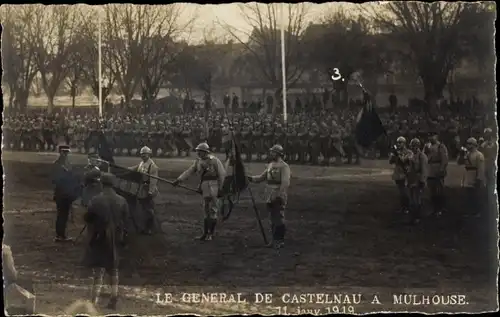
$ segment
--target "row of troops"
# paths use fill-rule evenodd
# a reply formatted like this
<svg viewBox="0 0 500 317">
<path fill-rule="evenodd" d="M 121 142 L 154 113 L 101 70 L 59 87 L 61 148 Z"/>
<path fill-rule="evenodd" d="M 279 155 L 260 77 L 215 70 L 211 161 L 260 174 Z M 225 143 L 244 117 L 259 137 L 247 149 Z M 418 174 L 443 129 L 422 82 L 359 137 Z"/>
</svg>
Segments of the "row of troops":
<svg viewBox="0 0 500 317">
<path fill-rule="evenodd" d="M 212 151 L 227 152 L 231 149 L 231 130 L 235 138 L 240 141 L 243 158 L 247 161 L 262 161 L 267 160 L 268 149 L 274 144 L 284 144 L 286 151 L 286 156 L 290 162 L 305 164 L 330 164 L 334 159 L 336 163 L 342 163 L 342 157 L 346 157 L 348 163 L 359 163 L 360 154 L 355 144 L 354 137 L 349 129 L 332 128 L 314 123 L 307 127 L 303 124 L 296 126 L 285 126 L 268 124 L 255 126 L 246 122 L 231 129 L 229 124 L 216 125 L 211 128 L 207 138 L 203 125 L 191 125 L 187 124 L 182 127 L 168 127 L 161 121 L 155 126 L 136 129 L 131 125 L 126 128 L 102 128 L 94 126 L 62 130 L 25 127 L 12 130 L 8 125 L 4 127 L 5 135 L 4 142 L 6 149 L 33 151 L 48 149 L 55 149 L 55 144 L 62 140 L 83 153 L 89 153 L 98 146 L 100 132 L 104 133 L 109 144 L 117 155 L 123 155 L 135 156 L 143 144 L 148 144 L 151 148 L 155 157 L 162 156 L 188 156 L 194 144 L 201 142 L 207 142 L 212 145 Z"/>
<path fill-rule="evenodd" d="M 69 161 L 70 146 L 59 146 L 60 155 L 54 164 L 54 199 L 56 203 L 57 213 L 55 242 L 73 241 L 66 234 L 66 226 L 72 204 L 80 197 L 86 212 L 83 217 L 86 224 L 87 231 L 85 243 L 84 265 L 92 269 L 93 282 L 90 295 L 93 302 L 97 304 L 103 277 L 107 274 L 111 277 L 112 296 L 108 304 L 109 308 L 116 309 L 118 294 L 118 265 L 122 247 L 127 244 L 128 236 L 135 226 L 136 233 L 149 235 L 153 232 L 156 222 L 154 211 L 154 200 L 158 193 L 157 183 L 159 168 L 151 158 L 153 151 L 148 147 L 144 147 L 140 150 L 141 162 L 135 166 L 122 169 L 139 172 L 143 179 L 132 189 L 132 182 L 119 180 L 119 171 L 115 171 L 117 176 L 103 170 L 114 171 L 94 155 L 89 155 L 89 163 L 85 168 L 82 187 L 76 179 Z M 231 153 L 224 164 L 211 152 L 207 143 L 201 143 L 196 147 L 197 157 L 191 166 L 172 182 L 172 186 L 177 186 L 195 174 L 200 178 L 199 187 L 203 202 L 203 234 L 196 239 L 204 241 L 213 240 L 220 213 L 226 201 L 230 201 L 233 193 L 235 158 Z M 269 215 L 272 239 L 268 246 L 278 249 L 283 247 L 286 229 L 285 222 L 285 209 L 287 202 L 287 195 L 291 174 L 289 165 L 283 160 L 284 153 L 282 145 L 274 145 L 269 150 L 271 161 L 259 176 L 245 176 L 248 182 L 266 182 L 267 199 L 266 204 Z M 136 203 L 133 207 L 125 196 L 119 193 L 133 193 Z M 140 214 L 140 218 L 136 218 L 133 214 Z"/>
<path fill-rule="evenodd" d="M 446 203 L 444 189 L 449 159 L 447 147 L 439 141 L 437 133 L 430 133 L 429 141 L 423 146 L 419 138 L 412 139 L 408 144 L 404 137 L 399 137 L 389 157 L 389 162 L 394 165 L 393 179 L 399 191 L 401 211 L 410 214 L 411 223 L 418 223 L 422 218 L 423 196 L 424 188 L 428 188 L 433 215 L 439 216 L 446 211 Z M 467 139 L 465 147 L 460 148 L 460 154 L 457 159 L 457 163 L 464 166 L 461 184 L 465 191 L 467 204 L 466 209 L 468 214 L 479 216 L 489 200 L 494 199 L 494 193 L 496 182 L 496 166 L 497 144 L 491 129 L 486 128 L 484 140 L 481 144 L 474 138 Z"/>
</svg>

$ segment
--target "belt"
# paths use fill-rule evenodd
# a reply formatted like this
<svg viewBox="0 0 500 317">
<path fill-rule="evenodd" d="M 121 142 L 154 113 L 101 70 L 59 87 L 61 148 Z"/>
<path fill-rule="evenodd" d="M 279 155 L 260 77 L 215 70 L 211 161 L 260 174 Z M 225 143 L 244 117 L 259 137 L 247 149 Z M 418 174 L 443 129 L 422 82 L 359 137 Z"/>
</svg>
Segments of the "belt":
<svg viewBox="0 0 500 317">
<path fill-rule="evenodd" d="M 203 181 L 207 181 L 218 180 L 218 177 L 216 176 L 203 176 L 201 179 L 202 183 Z"/>
</svg>

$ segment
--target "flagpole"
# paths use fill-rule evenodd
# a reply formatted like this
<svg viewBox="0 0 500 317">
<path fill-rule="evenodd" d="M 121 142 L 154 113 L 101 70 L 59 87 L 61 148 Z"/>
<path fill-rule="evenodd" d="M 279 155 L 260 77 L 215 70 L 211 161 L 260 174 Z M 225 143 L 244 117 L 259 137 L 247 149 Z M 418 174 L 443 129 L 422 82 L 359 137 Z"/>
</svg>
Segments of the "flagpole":
<svg viewBox="0 0 500 317">
<path fill-rule="evenodd" d="M 103 115 L 102 94 L 102 76 L 101 49 L 102 44 L 101 31 L 101 20 L 100 9 L 98 12 L 98 100 L 99 117 L 103 118 L 102 117 Z"/>
<path fill-rule="evenodd" d="M 283 105 L 283 117 L 285 124 L 287 121 L 287 100 L 286 83 L 285 50 L 285 24 L 286 26 L 285 19 L 285 3 L 281 3 L 281 25 L 282 23 L 281 32 L 281 40 L 282 74 L 282 87 L 283 101 L 282 99 Z"/>
</svg>

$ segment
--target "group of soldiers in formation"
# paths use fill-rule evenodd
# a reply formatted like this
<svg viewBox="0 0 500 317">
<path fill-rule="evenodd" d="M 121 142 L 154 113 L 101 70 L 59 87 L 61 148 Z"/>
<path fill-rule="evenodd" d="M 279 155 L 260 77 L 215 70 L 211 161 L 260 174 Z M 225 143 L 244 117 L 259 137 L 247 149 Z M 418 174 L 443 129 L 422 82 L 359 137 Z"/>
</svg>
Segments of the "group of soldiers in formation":
<svg viewBox="0 0 500 317">
<path fill-rule="evenodd" d="M 82 205 L 87 209 L 84 215 L 87 231 L 84 264 L 93 270 L 93 284 L 90 296 L 93 302 L 97 303 L 103 278 L 107 273 L 111 279 L 112 292 L 108 308 L 116 309 L 118 294 L 118 280 L 119 250 L 127 241 L 130 232 L 135 228 L 138 234 L 151 235 L 155 227 L 154 200 L 157 195 L 158 167 L 151 158 L 153 154 L 152 149 L 144 145 L 139 152 L 141 159 L 140 163 L 132 167 L 122 169 L 141 173 L 141 182 L 134 182 L 120 179 L 120 170 L 113 169 L 114 166 L 102 160 L 95 154 L 89 154 L 89 163 L 85 168 L 83 183 L 76 181 L 69 159 L 70 145 L 63 144 L 58 147 L 60 155 L 54 164 L 54 198 L 57 208 L 56 231 L 55 242 L 73 241 L 66 234 L 66 225 L 72 204 L 80 197 Z M 202 142 L 195 149 L 197 156 L 192 165 L 170 184 L 177 186 L 195 174 L 200 178 L 199 189 L 202 198 L 204 218 L 202 235 L 196 239 L 203 241 L 209 241 L 213 239 L 219 216 L 223 205 L 235 192 L 229 189 L 234 186 L 236 158 L 231 150 L 228 154 L 228 159 L 223 163 L 212 153 L 207 142 Z M 283 147 L 277 144 L 268 149 L 269 163 L 261 175 L 253 176 L 243 175 L 246 181 L 255 183 L 266 182 L 267 204 L 271 226 L 272 241 L 266 246 L 278 249 L 283 248 L 286 232 L 285 221 L 285 212 L 288 188 L 290 184 L 290 168 L 283 158 L 285 154 Z M 133 195 L 137 203 L 133 207 L 122 192 Z"/>
<path fill-rule="evenodd" d="M 460 116 L 452 113 L 444 113 L 432 122 L 424 119 L 425 114 L 417 112 L 403 112 L 399 113 L 381 112 L 380 116 L 388 135 L 380 137 L 368 151 L 361 151 L 355 140 L 355 126 L 358 109 L 340 109 L 338 110 L 324 111 L 317 115 L 304 113 L 289 115 L 286 125 L 279 119 L 267 114 L 232 113 L 210 112 L 208 119 L 208 137 L 206 133 L 206 124 L 203 112 L 196 112 L 190 115 L 152 114 L 137 116 L 113 116 L 103 119 L 88 115 L 24 116 L 6 117 L 3 126 L 5 149 L 31 151 L 56 150 L 56 144 L 63 140 L 76 151 L 86 153 L 92 152 L 96 148 L 98 141 L 97 132 L 103 131 L 115 154 L 135 156 L 143 144 L 148 144 L 155 157 L 163 157 L 189 155 L 195 144 L 205 141 L 209 143 L 213 152 L 223 152 L 227 150 L 230 128 L 233 128 L 235 136 L 241 144 L 243 158 L 247 161 L 260 161 L 267 160 L 267 149 L 276 143 L 284 145 L 288 161 L 297 164 L 327 164 L 359 163 L 360 155 L 388 157 L 391 144 L 400 134 L 408 139 L 425 137 L 430 130 L 438 130 L 441 140 L 447 147 L 451 157 L 457 157 L 461 145 L 468 136 L 473 135 L 479 136 L 484 128 L 482 121 Z"/>
<path fill-rule="evenodd" d="M 399 191 L 401 211 L 410 215 L 410 223 L 415 224 L 420 222 L 422 215 L 423 196 L 424 188 L 428 188 L 433 215 L 439 216 L 446 211 L 446 204 L 444 192 L 445 179 L 449 160 L 449 154 L 446 145 L 439 141 L 438 132 L 430 132 L 428 141 L 424 146 L 419 138 L 414 138 L 408 143 L 405 137 L 401 136 L 397 138 L 395 146 L 389 156 L 389 162 L 394 165 L 393 178 Z M 496 182 L 496 169 L 497 141 L 491 129 L 486 127 L 481 143 L 474 137 L 468 138 L 464 147 L 460 148 L 457 163 L 464 166 L 464 171 L 462 179 L 462 185 L 465 189 L 466 205 L 466 215 L 478 217 L 484 212 L 486 207 L 485 203 L 494 199 L 494 193 Z"/>
</svg>

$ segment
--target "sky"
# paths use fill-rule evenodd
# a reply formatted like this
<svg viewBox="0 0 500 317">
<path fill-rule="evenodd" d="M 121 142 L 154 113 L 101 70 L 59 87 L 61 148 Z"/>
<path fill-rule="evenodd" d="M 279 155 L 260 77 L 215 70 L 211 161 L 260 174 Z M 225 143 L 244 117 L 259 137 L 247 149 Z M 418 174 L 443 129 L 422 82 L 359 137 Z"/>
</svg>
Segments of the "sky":
<svg viewBox="0 0 500 317">
<path fill-rule="evenodd" d="M 182 15 L 186 20 L 193 16 L 193 14 L 197 14 L 198 18 L 195 25 L 195 33 L 193 36 L 193 40 L 203 37 L 203 30 L 215 26 L 218 33 L 223 34 L 224 32 L 223 28 L 218 25 L 217 21 L 231 25 L 233 28 L 238 29 L 249 30 L 249 25 L 241 15 L 241 11 L 238 5 L 242 3 L 221 4 L 213 5 L 203 5 L 188 3 L 178 3 L 184 7 Z M 320 4 L 308 3 L 309 7 L 309 20 L 312 21 L 319 20 L 325 13 L 343 8 L 347 10 L 353 9 L 357 6 L 353 3 L 339 2 L 329 2 Z"/>
</svg>

